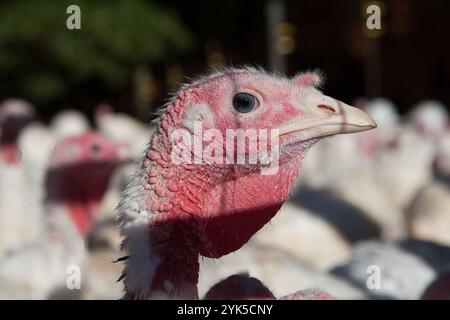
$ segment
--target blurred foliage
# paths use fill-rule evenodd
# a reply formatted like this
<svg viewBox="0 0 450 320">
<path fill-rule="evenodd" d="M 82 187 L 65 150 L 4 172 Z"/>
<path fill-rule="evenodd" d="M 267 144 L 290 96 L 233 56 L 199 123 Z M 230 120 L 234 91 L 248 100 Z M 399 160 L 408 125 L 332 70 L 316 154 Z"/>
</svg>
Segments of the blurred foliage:
<svg viewBox="0 0 450 320">
<path fill-rule="evenodd" d="M 20 95 L 36 103 L 47 104 L 57 101 L 62 101 L 79 88 L 91 88 L 104 93 L 120 91 L 130 82 L 132 73 L 138 65 L 154 63 L 167 57 L 188 50 L 193 44 L 193 37 L 184 27 L 173 12 L 149 1 L 141 0 L 120 1 L 116 0 L 84 0 L 68 1 L 23 0 L 2 2 L 0 6 L 0 96 Z M 77 4 L 81 10 L 81 30 L 69 30 L 66 26 L 66 20 L 70 15 L 65 12 L 70 4 Z"/>
</svg>

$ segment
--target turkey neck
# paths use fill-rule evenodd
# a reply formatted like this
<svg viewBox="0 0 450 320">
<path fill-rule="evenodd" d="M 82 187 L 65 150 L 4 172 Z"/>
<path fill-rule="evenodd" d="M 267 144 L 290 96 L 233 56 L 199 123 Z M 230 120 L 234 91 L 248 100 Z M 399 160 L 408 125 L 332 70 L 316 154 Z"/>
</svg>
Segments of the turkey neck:
<svg viewBox="0 0 450 320">
<path fill-rule="evenodd" d="M 20 151 L 17 144 L 18 142 L 18 138 L 21 128 L 17 127 L 11 127 L 5 126 L 0 136 L 0 156 L 2 157 L 6 164 L 10 165 L 14 165 L 19 164 L 20 160 Z"/>
<path fill-rule="evenodd" d="M 148 226 L 149 244 L 147 261 L 153 261 L 143 279 L 126 279 L 127 298 L 163 297 L 195 299 L 199 268 L 198 260 L 200 255 L 217 258 L 239 249 L 256 232 L 274 216 L 288 196 L 291 188 L 296 179 L 302 156 L 307 148 L 291 152 L 292 156 L 285 157 L 277 173 L 273 175 L 261 175 L 259 168 L 252 166 L 220 165 L 173 165 L 164 143 L 164 136 L 155 135 L 142 164 L 141 175 L 138 179 L 137 195 L 139 206 L 138 212 L 149 212 Z M 142 255 L 142 252 L 136 252 L 137 248 L 131 248 L 130 266 L 125 270 L 125 277 L 136 276 L 135 270 L 138 258 L 132 255 Z M 149 288 L 145 290 L 149 295 L 142 294 L 133 282 L 148 282 Z M 132 239 L 126 239 L 126 246 L 135 241 Z M 133 201 L 133 195 L 126 200 Z"/>
</svg>

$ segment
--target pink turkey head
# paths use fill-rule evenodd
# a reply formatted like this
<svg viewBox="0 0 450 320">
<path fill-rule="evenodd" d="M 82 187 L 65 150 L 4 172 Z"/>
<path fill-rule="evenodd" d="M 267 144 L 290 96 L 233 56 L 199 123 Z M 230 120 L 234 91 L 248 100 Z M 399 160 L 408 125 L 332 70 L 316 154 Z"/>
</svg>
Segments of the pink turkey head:
<svg viewBox="0 0 450 320">
<path fill-rule="evenodd" d="M 348 133 L 368 130 L 376 126 L 372 119 L 362 111 L 325 95 L 317 88 L 320 82 L 320 75 L 313 73 L 301 74 L 291 79 L 266 73 L 258 70 L 245 68 L 225 70 L 200 79 L 182 88 L 162 112 L 141 167 L 142 176 L 138 177 L 122 199 L 119 210 L 122 232 L 126 239 L 123 247 L 132 254 L 123 273 L 127 275 L 125 282 L 126 289 L 130 297 L 147 297 L 153 292 L 165 292 L 172 296 L 187 288 L 186 283 L 196 284 L 198 277 L 198 255 L 216 258 L 239 249 L 256 232 L 274 216 L 287 198 L 296 178 L 302 158 L 310 146 L 320 138 L 341 133 Z M 141 271 L 139 259 L 146 255 L 152 256 L 142 264 L 154 261 L 145 279 L 138 279 Z M 245 133 L 256 132 L 256 143 L 252 145 L 245 138 L 240 142 L 239 130 Z M 269 162 L 259 156 L 264 148 L 270 152 Z M 257 162 L 248 161 L 251 155 L 256 155 Z M 142 240 L 148 238 L 149 243 L 142 245 Z M 245 159 L 241 164 L 238 160 L 240 156 Z M 228 139 L 230 133 L 237 135 Z"/>
<path fill-rule="evenodd" d="M 237 249 L 244 243 L 260 228 L 270 220 L 287 198 L 298 171 L 302 157 L 311 145 L 321 137 L 342 133 L 348 133 L 368 130 L 376 126 L 372 119 L 362 111 L 325 95 L 317 88 L 320 83 L 320 76 L 315 73 L 300 74 L 292 79 L 272 75 L 252 69 L 226 71 L 200 80 L 184 88 L 162 116 L 160 130 L 163 143 L 158 143 L 158 134 L 153 139 L 152 150 L 148 153 L 149 160 L 160 164 L 166 160 L 173 164 L 174 155 L 180 150 L 188 150 L 187 155 L 195 155 L 187 160 L 187 166 L 181 165 L 171 169 L 177 172 L 177 178 L 166 182 L 169 190 L 165 198 L 182 203 L 179 217 L 186 213 L 197 218 L 202 234 L 201 254 L 211 257 L 218 257 Z M 266 166 L 259 161 L 250 164 L 250 155 L 258 155 L 262 147 L 277 155 L 275 170 L 263 172 Z M 192 143 L 179 137 L 173 138 L 180 128 Z M 256 141 L 253 146 L 244 138 L 246 134 L 253 135 Z M 210 147 L 212 141 L 219 142 L 213 153 Z M 155 202 L 152 209 L 160 209 L 161 203 Z M 236 133 L 237 138 L 229 139 L 229 133 Z M 245 133 L 239 142 L 238 131 Z M 171 184 L 174 190 L 185 190 L 180 192 L 170 192 Z M 239 155 L 243 157 L 244 162 L 238 163 Z M 165 186 L 155 184 L 158 190 Z M 262 143 L 261 132 L 266 139 Z M 239 149 L 240 141 L 245 148 Z M 222 157 L 215 158 L 218 152 Z M 196 152 L 196 147 L 203 151 Z"/>
</svg>

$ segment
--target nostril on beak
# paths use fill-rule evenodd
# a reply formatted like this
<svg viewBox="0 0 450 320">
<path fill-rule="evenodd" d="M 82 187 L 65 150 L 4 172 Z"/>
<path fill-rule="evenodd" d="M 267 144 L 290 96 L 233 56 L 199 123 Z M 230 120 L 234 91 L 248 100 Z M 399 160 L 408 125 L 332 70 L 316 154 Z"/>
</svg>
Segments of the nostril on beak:
<svg viewBox="0 0 450 320">
<path fill-rule="evenodd" d="M 334 108 L 329 105 L 323 104 L 321 104 L 316 107 L 326 112 L 327 113 L 336 113 L 336 112 L 335 108 Z"/>
</svg>

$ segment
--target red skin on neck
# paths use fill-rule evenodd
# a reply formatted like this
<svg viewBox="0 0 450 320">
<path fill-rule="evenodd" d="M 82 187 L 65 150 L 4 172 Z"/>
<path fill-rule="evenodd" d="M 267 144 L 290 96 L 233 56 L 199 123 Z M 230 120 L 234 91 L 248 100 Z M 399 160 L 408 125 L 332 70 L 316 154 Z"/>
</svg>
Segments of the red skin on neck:
<svg viewBox="0 0 450 320">
<path fill-rule="evenodd" d="M 5 127 L 0 135 L 0 155 L 5 163 L 8 165 L 16 165 L 20 164 L 21 154 L 17 144 L 18 136 L 21 128 L 9 128 Z"/>
<path fill-rule="evenodd" d="M 5 163 L 8 165 L 20 165 L 21 155 L 20 151 L 15 143 L 13 144 L 1 144 L 0 147 L 0 155 Z"/>
<path fill-rule="evenodd" d="M 243 245 L 260 229 L 273 218 L 289 195 L 289 191 L 295 181 L 300 164 L 300 159 L 293 159 L 290 163 L 282 165 L 276 175 L 262 175 L 258 173 L 240 177 L 235 180 L 228 181 L 205 195 L 205 207 L 202 213 L 200 224 L 203 231 L 200 253 L 204 256 L 212 258 L 217 258 L 237 250 Z"/>
<path fill-rule="evenodd" d="M 213 258 L 217 258 L 237 250 L 243 245 L 276 214 L 288 196 L 291 188 L 296 179 L 301 159 L 300 153 L 281 164 L 278 172 L 274 175 L 261 175 L 258 170 L 254 173 L 237 174 L 235 170 L 243 170 L 235 166 L 216 167 L 212 166 L 174 166 L 165 167 L 165 159 L 149 160 L 156 157 L 156 149 L 162 148 L 157 136 L 153 142 L 153 151 L 149 152 L 146 162 L 149 166 L 149 190 L 154 196 L 149 199 L 149 210 L 156 213 L 149 227 L 152 244 L 160 260 L 152 285 L 152 290 L 166 292 L 165 284 L 168 280 L 176 288 L 168 294 L 175 295 L 187 284 L 197 284 L 199 268 L 198 260 L 200 255 Z M 260 203 L 255 208 L 254 203 Z"/>
<path fill-rule="evenodd" d="M 69 214 L 77 229 L 81 236 L 85 236 L 88 234 L 92 227 L 95 216 L 95 214 L 100 206 L 101 199 L 98 201 L 96 201 L 89 204 L 85 204 L 81 201 L 77 203 L 68 204 L 67 209 L 68 207 Z"/>
</svg>

